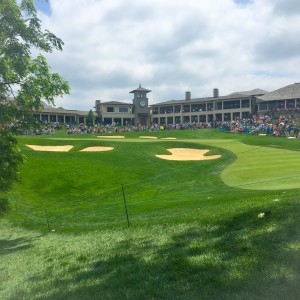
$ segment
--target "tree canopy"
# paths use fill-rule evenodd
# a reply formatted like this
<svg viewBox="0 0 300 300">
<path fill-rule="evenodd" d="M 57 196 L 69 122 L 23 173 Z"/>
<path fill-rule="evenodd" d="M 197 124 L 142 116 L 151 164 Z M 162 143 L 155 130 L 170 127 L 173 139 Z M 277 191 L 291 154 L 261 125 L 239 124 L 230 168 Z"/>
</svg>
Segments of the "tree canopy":
<svg viewBox="0 0 300 300">
<path fill-rule="evenodd" d="M 92 125 L 94 125 L 95 119 L 96 117 L 93 111 L 91 109 L 88 113 L 86 118 L 87 124 Z"/>
<path fill-rule="evenodd" d="M 52 73 L 46 59 L 40 52 L 51 52 L 54 50 L 62 50 L 64 44 L 62 40 L 49 31 L 42 29 L 41 22 L 38 16 L 33 0 L 24 0 L 20 1 L 12 0 L 0 0 L 0 154 L 0 190 L 5 191 L 11 188 L 13 182 L 18 181 L 19 177 L 18 173 L 19 167 L 23 160 L 22 156 L 17 147 L 16 139 L 11 132 L 13 122 L 21 121 L 21 117 L 34 109 L 39 109 L 44 101 L 53 104 L 56 97 L 69 93 L 69 83 L 56 73 Z M 34 57 L 32 52 L 39 54 Z"/>
</svg>

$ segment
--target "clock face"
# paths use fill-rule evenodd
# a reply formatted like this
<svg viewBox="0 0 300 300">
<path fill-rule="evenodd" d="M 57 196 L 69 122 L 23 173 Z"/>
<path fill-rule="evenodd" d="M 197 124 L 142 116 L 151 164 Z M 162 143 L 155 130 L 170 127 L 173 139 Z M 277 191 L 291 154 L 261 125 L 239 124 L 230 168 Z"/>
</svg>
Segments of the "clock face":
<svg viewBox="0 0 300 300">
<path fill-rule="evenodd" d="M 145 100 L 141 100 L 139 104 L 140 104 L 141 107 L 145 107 L 146 105 L 146 101 Z"/>
</svg>

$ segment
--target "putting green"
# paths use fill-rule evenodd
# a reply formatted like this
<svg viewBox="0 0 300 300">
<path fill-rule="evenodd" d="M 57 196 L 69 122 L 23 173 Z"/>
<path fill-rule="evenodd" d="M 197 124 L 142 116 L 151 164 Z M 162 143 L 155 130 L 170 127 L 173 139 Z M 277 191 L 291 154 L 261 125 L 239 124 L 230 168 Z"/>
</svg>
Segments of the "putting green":
<svg viewBox="0 0 300 300">
<path fill-rule="evenodd" d="M 207 145 L 217 146 L 231 151 L 237 155 L 237 159 L 231 164 L 225 168 L 221 175 L 222 179 L 228 186 L 254 190 L 274 190 L 300 188 L 300 152 L 283 149 L 247 145 L 235 140 L 207 140 L 203 141 Z"/>
</svg>

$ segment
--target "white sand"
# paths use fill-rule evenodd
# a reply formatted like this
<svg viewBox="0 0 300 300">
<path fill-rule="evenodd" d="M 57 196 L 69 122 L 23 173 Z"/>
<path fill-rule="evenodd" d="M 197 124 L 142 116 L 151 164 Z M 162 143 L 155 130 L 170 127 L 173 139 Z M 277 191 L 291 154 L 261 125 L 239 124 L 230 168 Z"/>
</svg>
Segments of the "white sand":
<svg viewBox="0 0 300 300">
<path fill-rule="evenodd" d="M 93 147 L 88 147 L 81 150 L 79 151 L 82 152 L 94 152 L 109 151 L 115 149 L 112 147 L 106 147 L 97 146 Z"/>
<path fill-rule="evenodd" d="M 160 139 L 167 140 L 175 140 L 178 138 L 172 137 L 165 137 L 167 138 L 162 138 Z"/>
<path fill-rule="evenodd" d="M 138 138 L 147 139 L 157 139 L 157 137 L 151 136 L 141 136 Z"/>
<path fill-rule="evenodd" d="M 73 148 L 73 146 L 72 145 L 58 146 L 49 146 L 31 145 L 25 145 L 28 147 L 36 151 L 42 151 L 59 152 L 67 152 Z"/>
<path fill-rule="evenodd" d="M 167 149 L 172 155 L 156 155 L 156 157 L 167 160 L 188 161 L 188 160 L 192 161 L 199 160 L 207 160 L 216 159 L 220 157 L 220 155 L 215 155 L 205 156 L 205 154 L 210 151 L 205 149 L 204 150 L 185 148 L 171 148 Z M 40 151 L 63 152 L 67 152 L 73 148 L 73 145 L 57 146 L 50 146 L 30 145 L 25 145 L 28 147 L 36 151 Z M 89 152 L 104 151 L 110 151 L 115 148 L 112 147 L 93 146 L 95 147 L 88 147 L 84 149 L 80 150 L 81 151 Z M 157 138 L 155 137 L 149 137 L 152 138 Z"/>
<path fill-rule="evenodd" d="M 108 138 L 113 139 L 126 138 L 123 136 L 97 136 L 97 138 Z"/>
<path fill-rule="evenodd" d="M 205 156 L 205 154 L 210 151 L 205 149 L 199 150 L 200 149 L 180 148 L 173 148 L 169 149 L 166 149 L 173 155 L 156 155 L 156 157 L 167 160 L 174 160 L 183 161 L 192 160 L 190 161 L 199 160 L 210 160 L 219 158 L 222 155 L 215 155 Z"/>
</svg>

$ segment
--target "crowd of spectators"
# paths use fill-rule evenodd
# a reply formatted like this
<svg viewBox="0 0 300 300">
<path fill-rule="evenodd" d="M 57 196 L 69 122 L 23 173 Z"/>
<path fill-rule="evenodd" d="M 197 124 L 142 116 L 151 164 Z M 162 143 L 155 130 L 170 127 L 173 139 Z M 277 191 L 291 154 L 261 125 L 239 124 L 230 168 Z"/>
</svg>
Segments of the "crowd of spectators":
<svg viewBox="0 0 300 300">
<path fill-rule="evenodd" d="M 231 121 L 227 121 L 199 122 L 200 123 L 192 122 L 160 125 L 152 123 L 150 126 L 137 125 L 121 126 L 117 124 L 106 124 L 86 125 L 82 123 L 78 125 L 72 124 L 61 124 L 57 122 L 41 123 L 38 128 L 24 129 L 18 133 L 25 135 L 52 135 L 58 130 L 62 130 L 69 134 L 108 134 L 134 131 L 136 132 L 178 130 L 194 130 L 199 129 L 214 128 L 220 131 L 233 133 L 258 135 L 260 134 L 291 137 L 299 138 L 300 126 L 296 119 L 283 116 L 270 115 L 256 115 L 246 118 L 237 118 Z M 11 126 L 15 126 L 12 123 Z"/>
<path fill-rule="evenodd" d="M 298 138 L 300 129 L 299 123 L 297 123 L 295 119 L 290 119 L 284 116 L 274 117 L 270 115 L 254 115 L 253 117 L 244 119 L 237 119 L 233 121 L 229 122 L 223 122 L 217 127 L 221 131 L 225 131 L 235 133 L 239 133 L 252 134 L 256 135 L 261 134 L 280 136 L 293 137 Z"/>
</svg>

